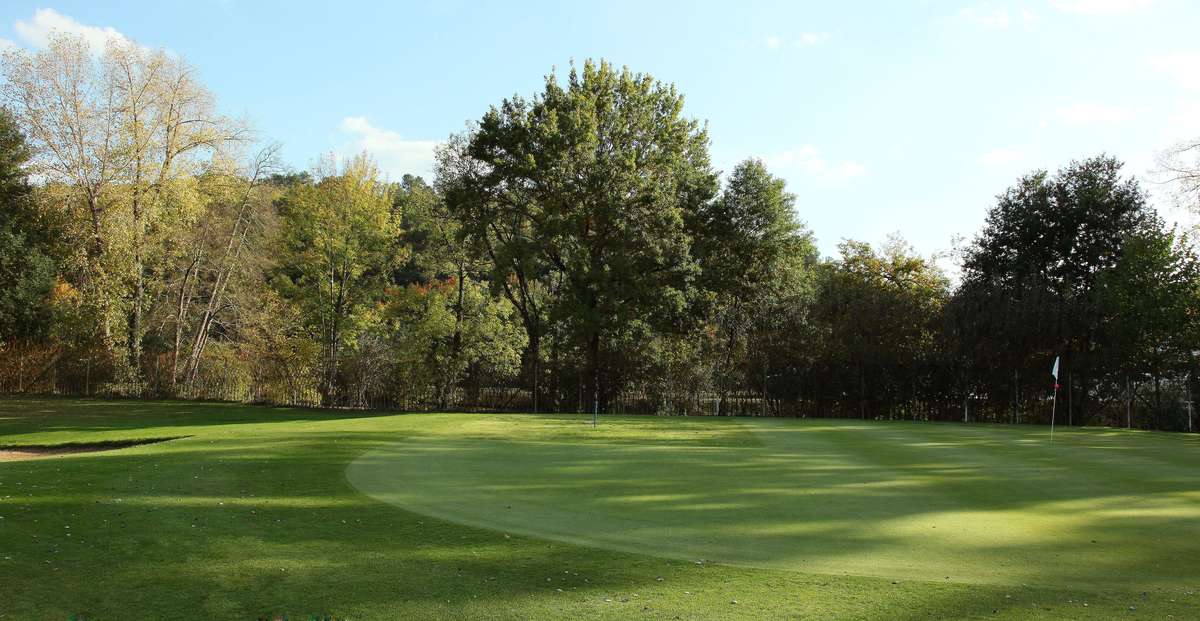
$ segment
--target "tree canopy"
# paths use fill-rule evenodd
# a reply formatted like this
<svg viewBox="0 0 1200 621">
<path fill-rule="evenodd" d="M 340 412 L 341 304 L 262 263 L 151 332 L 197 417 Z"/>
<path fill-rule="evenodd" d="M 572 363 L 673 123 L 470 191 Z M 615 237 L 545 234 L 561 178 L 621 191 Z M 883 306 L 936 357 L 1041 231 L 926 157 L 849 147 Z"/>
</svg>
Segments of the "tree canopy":
<svg viewBox="0 0 1200 621">
<path fill-rule="evenodd" d="M 548 74 L 536 94 L 505 97 L 437 149 L 435 178 L 387 178 L 369 155 L 324 158 L 310 171 L 288 170 L 277 161 L 278 146 L 253 146 L 249 128 L 221 113 L 215 96 L 180 57 L 121 40 L 96 51 L 79 37 L 55 35 L 44 49 L 5 53 L 0 145 L 0 390 L 208 398 L 324 406 L 741 415 L 776 415 L 1038 422 L 1046 418 L 1050 362 L 1061 356 L 1062 409 L 1068 422 L 1184 428 L 1200 347 L 1200 266 L 1190 231 L 1165 226 L 1142 185 L 1106 154 L 1069 163 L 1056 172 L 1033 170 L 997 196 L 982 229 L 948 270 L 941 256 L 922 256 L 897 233 L 881 243 L 842 239 L 835 257 L 821 257 L 804 217 L 827 207 L 798 196 L 761 159 L 747 158 L 723 172 L 713 167 L 707 126 L 686 113 L 684 96 L 670 83 L 599 59 Z M 1194 148 L 1186 144 L 1163 157 L 1182 198 L 1191 197 Z"/>
</svg>

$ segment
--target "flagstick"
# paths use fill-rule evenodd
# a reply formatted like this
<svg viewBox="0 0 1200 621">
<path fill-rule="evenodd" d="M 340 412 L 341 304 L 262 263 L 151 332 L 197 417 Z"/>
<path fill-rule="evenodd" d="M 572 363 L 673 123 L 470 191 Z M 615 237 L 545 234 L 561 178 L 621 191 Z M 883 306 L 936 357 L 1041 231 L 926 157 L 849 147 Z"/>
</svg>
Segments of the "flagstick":
<svg viewBox="0 0 1200 621">
<path fill-rule="evenodd" d="M 1054 394 L 1052 400 L 1052 417 L 1050 433 L 1050 444 L 1054 443 L 1053 442 L 1054 430 L 1055 423 L 1056 401 L 1057 393 L 1059 386 L 1057 381 L 1054 386 Z"/>
<path fill-rule="evenodd" d="M 1054 378 L 1054 391 L 1052 401 L 1052 414 L 1050 434 L 1050 443 L 1052 446 L 1055 421 L 1057 394 L 1059 387 L 1058 379 L 1059 377 L 1059 364 L 1060 358 L 1056 355 L 1051 371 L 1051 373 Z"/>
</svg>

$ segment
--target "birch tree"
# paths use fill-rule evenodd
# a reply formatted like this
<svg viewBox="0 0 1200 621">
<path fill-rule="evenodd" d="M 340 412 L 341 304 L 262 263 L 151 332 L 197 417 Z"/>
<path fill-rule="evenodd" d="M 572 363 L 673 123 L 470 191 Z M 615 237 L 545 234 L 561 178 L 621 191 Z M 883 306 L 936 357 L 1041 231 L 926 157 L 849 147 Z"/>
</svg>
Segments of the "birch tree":
<svg viewBox="0 0 1200 621">
<path fill-rule="evenodd" d="M 263 286 L 261 274 L 267 267 L 263 251 L 274 214 L 273 200 L 279 191 L 269 187 L 270 174 L 278 168 L 276 157 L 278 146 L 272 145 L 262 150 L 243 168 L 210 173 L 205 184 L 210 199 L 201 222 L 193 230 L 188 251 L 178 261 L 172 299 L 174 333 L 171 354 L 171 384 L 183 381 L 188 389 L 194 384 L 215 323 L 230 309 L 231 285 L 240 281 L 252 288 Z M 180 359 L 187 351 L 181 369 Z"/>
<path fill-rule="evenodd" d="M 1177 144 L 1165 152 L 1159 157 L 1159 175 L 1163 181 L 1171 185 L 1178 203 L 1195 212 L 1200 212 L 1200 137 Z"/>
<path fill-rule="evenodd" d="M 145 314 L 151 302 L 147 287 L 148 260 L 147 233 L 160 213 L 169 186 L 198 172 L 213 154 L 230 142 L 248 138 L 246 128 L 216 113 L 214 97 L 196 77 L 194 69 L 183 60 L 162 50 L 151 50 L 124 39 L 110 39 L 103 50 L 93 50 L 84 38 L 62 33 L 52 35 L 46 48 L 35 52 L 15 48 L 5 53 L 3 99 L 26 131 L 35 155 L 33 170 L 42 179 L 71 187 L 79 216 L 87 220 L 90 239 L 84 247 L 87 269 L 84 286 L 96 310 L 105 345 L 114 353 L 118 348 L 113 332 L 122 328 L 125 336 L 118 359 L 132 380 L 141 376 L 139 366 L 146 327 Z M 113 260 L 113 245 L 122 243 L 121 262 Z M 117 326 L 118 308 L 125 316 L 124 326 Z"/>
</svg>

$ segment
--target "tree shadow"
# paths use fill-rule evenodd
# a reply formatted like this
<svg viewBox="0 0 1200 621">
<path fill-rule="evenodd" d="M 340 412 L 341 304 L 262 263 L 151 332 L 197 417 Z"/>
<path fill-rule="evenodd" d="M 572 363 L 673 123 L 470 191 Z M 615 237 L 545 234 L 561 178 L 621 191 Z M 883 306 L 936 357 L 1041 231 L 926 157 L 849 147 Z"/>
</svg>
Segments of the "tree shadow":
<svg viewBox="0 0 1200 621">
<path fill-rule="evenodd" d="M 34 398 L 0 398 L 0 440 L 24 436 L 51 437 L 55 435 L 68 436 L 105 433 L 110 436 L 121 432 L 142 430 L 148 428 L 194 427 L 201 428 L 222 425 L 259 425 L 275 423 L 338 421 L 392 417 L 403 413 L 353 410 L 329 410 L 295 407 L 251 406 L 242 404 L 213 402 L 141 401 L 87 400 L 38 397 Z"/>
<path fill-rule="evenodd" d="M 273 410 L 248 426 L 193 411 L 181 417 L 204 429 L 191 439 L 115 452 L 0 465 L 0 577 L 7 599 L 0 610 L 15 618 L 65 618 L 78 612 L 98 618 L 252 618 L 273 613 L 330 614 L 353 618 L 619 618 L 665 616 L 720 617 L 738 599 L 739 613 L 751 617 L 923 618 L 1006 611 L 1015 617 L 1027 617 L 1032 603 L 1063 597 L 1064 591 L 944 580 L 942 576 L 907 575 L 900 581 L 844 574 L 851 558 L 876 555 L 897 545 L 899 534 L 862 532 L 870 521 L 920 520 L 954 508 L 959 486 L 1037 484 L 1033 473 L 983 474 L 990 439 L 969 440 L 971 460 L 944 453 L 943 438 L 927 436 L 899 452 L 878 449 L 897 440 L 883 436 L 862 440 L 875 461 L 852 465 L 835 448 L 846 440 L 825 429 L 790 442 L 743 438 L 745 429 L 696 434 L 656 445 L 643 436 L 657 433 L 652 424 L 615 442 L 572 443 L 497 441 L 493 434 L 513 431 L 507 423 L 463 440 L 415 417 L 402 424 L 380 417 L 292 419 L 276 426 Z M 495 457 L 520 458 L 509 470 L 524 470 L 524 481 L 508 480 L 497 491 L 516 498 L 585 497 L 586 506 L 567 521 L 576 530 L 606 528 L 596 518 L 635 510 L 661 536 L 686 539 L 732 533 L 781 560 L 794 554 L 798 528 L 818 574 L 699 563 L 701 556 L 667 559 L 641 554 L 655 549 L 614 550 L 523 536 L 520 529 L 470 527 L 404 510 L 366 496 L 345 482 L 345 466 L 376 449 L 388 454 L 403 440 L 419 476 L 431 476 L 429 468 L 476 462 L 481 470 L 441 492 L 452 496 L 496 483 L 489 471 L 507 472 Z M 1072 498 L 1005 499 L 1004 488 L 978 499 L 989 512 L 1038 508 L 1044 502 L 1098 499 L 1093 487 Z M 1138 555 L 1071 575 L 1080 580 L 1139 570 L 1161 556 L 1154 546 Z M 1093 609 L 1125 610 L 1127 589 L 1118 594 L 1090 593 Z M 802 491 L 809 514 L 778 511 L 779 499 Z M 1155 530 L 1185 528 L 1189 513 L 1152 521 Z M 712 474 L 714 457 L 733 479 L 753 482 L 734 489 Z M 880 472 L 899 467 L 910 482 L 881 485 Z M 1089 522 L 1078 528 L 1125 533 L 1129 523 L 1109 526 Z M 1098 510 L 1121 511 L 1122 499 L 1112 494 Z M 971 554 L 1002 557 L 1008 552 L 980 545 Z M 1033 586 L 1045 577 L 1035 568 L 1021 568 Z M 810 473 L 804 477 L 779 477 L 784 466 Z M 749 534 L 712 528 L 742 522 Z M 859 511 L 857 524 L 838 519 L 848 511 Z M 1059 602 L 1046 615 L 1067 617 Z M 840 563 L 841 570 L 822 571 L 820 563 Z M 513 508 L 537 514 L 555 507 Z M 1180 603 L 1179 619 L 1196 609 Z M 1105 580 L 1092 591 L 1112 591 Z"/>
<path fill-rule="evenodd" d="M 1157 457 L 1162 447 L 1143 446 L 1145 454 L 1097 455 L 1094 446 L 1062 439 L 1056 448 L 1003 439 L 1004 429 L 952 443 L 944 428 L 886 425 L 839 427 L 820 425 L 770 430 L 769 448 L 654 447 L 531 443 L 514 440 L 417 439 L 366 455 L 349 468 L 350 481 L 371 495 L 401 507 L 459 523 L 623 551 L 794 570 L 896 577 L 953 575 L 956 580 L 1007 585 L 1034 582 L 1073 589 L 1082 585 L 1146 588 L 1178 585 L 1200 553 L 1200 497 L 1194 493 L 1195 465 Z"/>
</svg>

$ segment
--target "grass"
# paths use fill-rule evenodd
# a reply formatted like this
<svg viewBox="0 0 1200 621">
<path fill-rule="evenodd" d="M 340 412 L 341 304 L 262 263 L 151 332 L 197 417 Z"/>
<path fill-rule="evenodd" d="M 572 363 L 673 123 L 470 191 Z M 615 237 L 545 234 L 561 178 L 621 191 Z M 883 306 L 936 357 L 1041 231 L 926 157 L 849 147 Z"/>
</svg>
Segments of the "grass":
<svg viewBox="0 0 1200 621">
<path fill-rule="evenodd" d="M 1188 619 L 1200 617 L 1200 441 L 1194 436 L 1098 429 L 1060 431 L 1048 447 L 1044 428 L 838 421 L 607 418 L 593 431 L 583 417 L 455 414 L 390 416 L 194 403 L 61 400 L 1 400 L 0 447 L 179 437 L 168 442 L 0 464 L 0 619 L 111 619 L 308 617 L 321 614 L 352 619 L 437 618 L 537 618 Z"/>
</svg>

